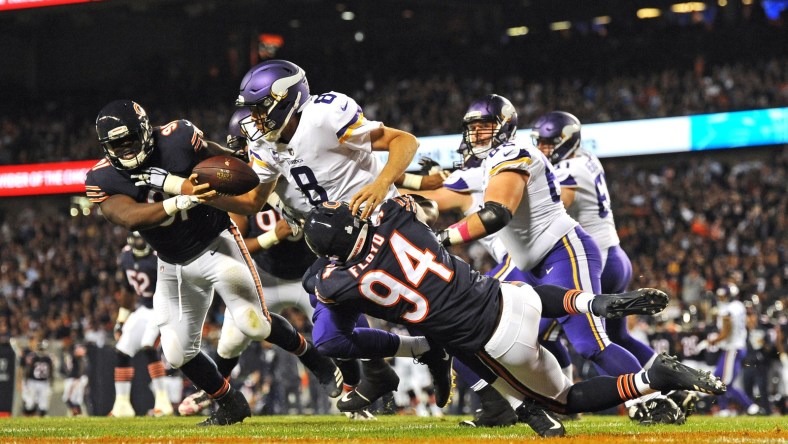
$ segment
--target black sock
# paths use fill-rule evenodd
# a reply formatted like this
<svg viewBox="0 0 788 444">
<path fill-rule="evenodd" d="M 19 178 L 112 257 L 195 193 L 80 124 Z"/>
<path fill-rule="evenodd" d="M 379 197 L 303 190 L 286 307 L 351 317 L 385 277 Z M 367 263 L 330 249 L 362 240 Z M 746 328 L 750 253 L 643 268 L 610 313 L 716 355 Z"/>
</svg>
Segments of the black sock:
<svg viewBox="0 0 788 444">
<path fill-rule="evenodd" d="M 360 361 L 357 359 L 351 359 L 347 360 L 343 359 L 333 359 L 342 374 L 345 385 L 352 386 L 357 386 L 361 379 L 361 370 Z"/>
<path fill-rule="evenodd" d="M 568 312 L 565 306 L 565 297 L 569 291 L 577 291 L 575 290 L 570 290 L 566 288 L 553 285 L 541 285 L 533 287 L 539 296 L 542 303 L 542 317 L 549 318 L 555 318 L 565 316 L 572 313 Z"/>
<path fill-rule="evenodd" d="M 487 404 L 501 401 L 508 402 L 495 388 L 490 385 L 487 385 L 475 392 L 479 396 L 482 406 L 488 405 Z"/>
<path fill-rule="evenodd" d="M 219 372 L 215 363 L 207 356 L 203 352 L 199 352 L 195 357 L 180 367 L 180 369 L 196 386 L 212 396 L 220 392 L 226 384 L 225 380 Z"/>
<path fill-rule="evenodd" d="M 592 412 L 602 410 L 613 407 L 620 404 L 625 401 L 620 397 L 618 389 L 617 377 L 609 376 L 598 376 L 576 383 L 571 387 L 567 398 L 566 413 L 571 413 Z"/>
<path fill-rule="evenodd" d="M 297 354 L 303 353 L 306 344 L 303 338 L 293 326 L 283 317 L 274 313 L 270 313 L 271 317 L 271 332 L 266 341 L 272 344 L 276 345 L 289 352 Z"/>
<path fill-rule="evenodd" d="M 375 359 L 363 360 L 362 365 L 364 372 L 365 376 L 369 376 L 370 374 L 374 374 L 382 372 L 387 370 L 391 366 L 382 358 L 373 358 Z"/>
<path fill-rule="evenodd" d="M 231 358 L 224 358 L 217 355 L 215 361 L 217 368 L 219 372 L 224 379 L 229 378 L 232 371 L 239 362 L 240 356 L 238 356 Z"/>
</svg>

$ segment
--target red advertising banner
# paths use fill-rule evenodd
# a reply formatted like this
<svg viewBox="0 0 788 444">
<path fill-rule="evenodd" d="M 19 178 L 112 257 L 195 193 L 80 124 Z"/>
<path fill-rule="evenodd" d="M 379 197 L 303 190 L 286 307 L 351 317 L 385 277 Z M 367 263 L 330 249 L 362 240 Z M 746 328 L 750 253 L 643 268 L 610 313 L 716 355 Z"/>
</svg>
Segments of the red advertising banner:
<svg viewBox="0 0 788 444">
<path fill-rule="evenodd" d="M 30 8 L 71 4 L 101 1 L 103 0 L 0 0 L 0 11 Z"/>
<path fill-rule="evenodd" d="M 85 193 L 85 182 L 86 172 L 96 164 L 98 160 L 80 161 L 0 166 L 0 197 L 72 193 Z"/>
</svg>

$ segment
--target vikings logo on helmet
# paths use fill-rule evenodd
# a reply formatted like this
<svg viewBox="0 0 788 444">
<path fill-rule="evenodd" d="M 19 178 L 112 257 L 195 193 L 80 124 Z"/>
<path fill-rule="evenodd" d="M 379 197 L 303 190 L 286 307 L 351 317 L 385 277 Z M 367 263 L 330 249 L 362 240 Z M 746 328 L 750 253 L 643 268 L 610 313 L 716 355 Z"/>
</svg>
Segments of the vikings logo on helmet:
<svg viewBox="0 0 788 444">
<path fill-rule="evenodd" d="M 553 164 L 555 164 L 569 157 L 580 147 L 581 135 L 581 125 L 579 120 L 573 115 L 569 113 L 561 111 L 554 111 L 541 116 L 535 123 L 531 132 L 531 137 L 535 146 L 538 148 L 540 144 L 547 147 L 552 146 L 552 149 L 546 149 L 547 152 L 543 151 Z"/>
<path fill-rule="evenodd" d="M 517 112 L 511 102 L 503 96 L 491 94 L 472 102 L 463 118 L 463 141 L 468 148 L 470 154 L 480 159 L 484 158 L 490 150 L 513 139 L 517 129 Z M 488 129 L 481 129 L 476 126 L 479 122 L 492 123 L 492 127 Z"/>
</svg>

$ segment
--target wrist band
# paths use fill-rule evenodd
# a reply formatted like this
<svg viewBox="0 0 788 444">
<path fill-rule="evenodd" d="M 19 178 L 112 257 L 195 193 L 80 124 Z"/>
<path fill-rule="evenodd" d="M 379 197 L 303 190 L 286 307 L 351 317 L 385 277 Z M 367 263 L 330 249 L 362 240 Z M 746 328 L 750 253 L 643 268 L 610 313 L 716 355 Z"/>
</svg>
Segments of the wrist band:
<svg viewBox="0 0 788 444">
<path fill-rule="evenodd" d="M 467 221 L 461 221 L 455 224 L 454 224 L 447 228 L 447 230 L 451 244 L 454 245 L 462 243 L 466 243 L 472 240 L 468 227 Z"/>
<path fill-rule="evenodd" d="M 161 202 L 167 215 L 171 216 L 179 211 L 178 207 L 176 202 L 177 197 L 171 197 Z"/>
<path fill-rule="evenodd" d="M 171 195 L 178 195 L 182 194 L 182 185 L 186 179 L 170 174 L 168 174 L 163 183 L 162 187 L 163 191 Z"/>
<path fill-rule="evenodd" d="M 403 187 L 414 190 L 419 190 L 424 176 L 409 173 L 405 173 L 403 180 Z"/>
<path fill-rule="evenodd" d="M 261 247 L 266 250 L 279 243 L 280 242 L 276 235 L 276 233 L 274 229 L 266 232 L 258 236 L 257 235 L 257 240 Z"/>
<path fill-rule="evenodd" d="M 118 323 L 124 323 L 127 319 L 130 314 L 130 310 L 124 307 L 120 307 L 118 313 L 118 315 L 116 321 Z"/>
</svg>

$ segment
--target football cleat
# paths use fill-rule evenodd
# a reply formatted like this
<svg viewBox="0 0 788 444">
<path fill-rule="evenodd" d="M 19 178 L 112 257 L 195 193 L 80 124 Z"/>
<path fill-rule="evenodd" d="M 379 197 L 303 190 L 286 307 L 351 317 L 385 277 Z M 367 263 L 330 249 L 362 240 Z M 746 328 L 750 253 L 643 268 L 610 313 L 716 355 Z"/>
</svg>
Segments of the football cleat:
<svg viewBox="0 0 788 444">
<path fill-rule="evenodd" d="M 153 410 L 153 416 L 159 417 L 164 416 L 169 416 L 173 415 L 174 411 L 166 392 L 167 391 L 160 391 L 156 393 L 155 402 Z"/>
<path fill-rule="evenodd" d="M 483 404 L 482 408 L 477 410 L 473 420 L 465 420 L 459 423 L 460 426 L 471 427 L 506 427 L 514 425 L 518 422 L 518 417 L 514 410 L 506 399 L 502 398 Z"/>
<path fill-rule="evenodd" d="M 676 403 L 669 398 L 659 398 L 646 401 L 647 406 L 650 416 L 651 424 L 670 424 L 681 425 L 686 422 L 686 417 L 685 415 Z"/>
<path fill-rule="evenodd" d="M 218 408 L 205 420 L 197 424 L 200 426 L 212 426 L 216 425 L 223 426 L 241 422 L 246 418 L 251 416 L 251 411 L 248 402 L 242 393 L 234 389 L 232 389 L 223 397 L 217 400 Z"/>
<path fill-rule="evenodd" d="M 189 416 L 196 415 L 200 413 L 211 406 L 213 401 L 205 391 L 201 390 L 190 395 L 183 400 L 178 407 L 179 416 Z"/>
<path fill-rule="evenodd" d="M 654 389 L 666 393 L 671 390 L 692 390 L 715 395 L 719 395 L 726 392 L 726 386 L 721 380 L 708 372 L 695 369 L 682 364 L 674 357 L 661 353 L 655 360 L 651 367 L 647 372 L 650 386 Z"/>
<path fill-rule="evenodd" d="M 326 357 L 321 354 L 310 344 L 307 350 L 299 359 L 317 378 L 319 383 L 329 397 L 336 398 L 341 395 L 343 386 L 343 377 L 341 372 L 331 359 Z"/>
<path fill-rule="evenodd" d="M 451 398 L 453 383 L 452 363 L 454 359 L 441 347 L 434 347 L 417 358 L 417 362 L 427 365 L 433 380 L 433 384 L 435 391 L 435 402 L 438 407 L 442 408 L 446 406 Z"/>
<path fill-rule="evenodd" d="M 694 392 L 683 390 L 678 390 L 669 394 L 668 397 L 674 401 L 681 409 L 686 417 L 688 417 L 695 412 L 697 402 L 700 400 L 700 396 Z"/>
<path fill-rule="evenodd" d="M 365 377 L 354 390 L 346 393 L 338 400 L 337 405 L 338 410 L 345 412 L 357 412 L 367 408 L 376 400 L 385 394 L 392 391 L 396 391 L 399 384 L 399 378 L 396 373 L 390 366 L 387 365 L 380 369 L 370 370 L 366 371 Z"/>
<path fill-rule="evenodd" d="M 651 288 L 643 288 L 634 291 L 617 294 L 604 294 L 596 295 L 592 301 L 592 312 L 596 315 L 603 318 L 618 318 L 630 315 L 652 315 L 660 312 L 666 308 L 670 299 L 667 294 L 659 290 Z"/>
<path fill-rule="evenodd" d="M 344 412 L 348 419 L 352 420 L 363 421 L 374 421 L 378 419 L 367 409 L 363 409 L 358 411 L 352 412 Z"/>
<path fill-rule="evenodd" d="M 537 404 L 536 402 L 530 399 L 526 399 L 516 410 L 518 421 L 528 424 L 540 437 L 560 437 L 565 436 L 566 432 L 564 426 L 554 413 Z"/>
</svg>

